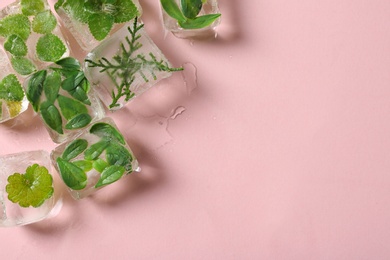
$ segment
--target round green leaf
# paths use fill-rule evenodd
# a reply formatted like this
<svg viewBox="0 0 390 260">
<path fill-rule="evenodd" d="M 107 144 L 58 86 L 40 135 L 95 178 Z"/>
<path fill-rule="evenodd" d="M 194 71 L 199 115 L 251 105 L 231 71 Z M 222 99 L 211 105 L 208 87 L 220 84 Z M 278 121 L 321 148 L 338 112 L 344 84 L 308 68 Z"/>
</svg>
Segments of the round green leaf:
<svg viewBox="0 0 390 260">
<path fill-rule="evenodd" d="M 22 101 L 24 97 L 24 92 L 22 87 L 19 81 L 16 76 L 16 75 L 13 74 L 9 74 L 0 81 L 0 99 L 3 99 L 9 101 Z"/>
<path fill-rule="evenodd" d="M 45 5 L 43 0 L 21 0 L 21 4 L 22 12 L 24 15 L 30 16 L 35 15 L 45 10 Z"/>
<path fill-rule="evenodd" d="M 41 12 L 37 14 L 34 18 L 32 22 L 32 28 L 34 32 L 42 34 L 47 34 L 53 31 L 57 25 L 57 21 L 55 17 L 50 10 L 46 10 L 48 11 Z"/>
<path fill-rule="evenodd" d="M 12 66 L 16 72 L 22 75 L 28 75 L 34 72 L 36 69 L 35 65 L 32 62 L 32 61 L 24 57 L 15 57 L 15 56 L 11 58 L 11 62 Z"/>
<path fill-rule="evenodd" d="M 50 62 L 54 62 L 60 59 L 66 51 L 66 47 L 65 45 L 59 37 L 53 34 L 49 33 L 49 34 L 44 35 L 39 38 L 36 47 L 36 51 L 37 55 L 40 60 Z"/>
<path fill-rule="evenodd" d="M 30 21 L 28 17 L 22 14 L 12 14 L 14 15 L 9 15 L 4 18 L 0 21 L 0 35 L 6 37 L 11 36 L 9 35 L 15 34 L 19 36 L 24 40 L 26 41 L 28 38 L 31 32 L 31 25 Z"/>
<path fill-rule="evenodd" d="M 14 34 L 9 36 L 4 44 L 4 49 L 10 53 L 15 56 L 24 56 L 27 54 L 28 50 L 27 46 L 25 42 L 22 38 L 17 35 Z"/>
<path fill-rule="evenodd" d="M 96 40 L 100 41 L 107 37 L 112 28 L 114 23 L 114 19 L 112 15 L 104 13 L 95 13 L 90 16 L 88 22 L 89 29 L 91 33 Z"/>
<path fill-rule="evenodd" d="M 132 0 L 120 0 L 122 1 L 117 1 L 116 5 L 115 3 L 116 12 L 114 15 L 115 23 L 123 23 L 129 21 L 133 19 L 137 16 L 139 15 L 139 11 L 136 6 L 133 2 Z"/>
</svg>

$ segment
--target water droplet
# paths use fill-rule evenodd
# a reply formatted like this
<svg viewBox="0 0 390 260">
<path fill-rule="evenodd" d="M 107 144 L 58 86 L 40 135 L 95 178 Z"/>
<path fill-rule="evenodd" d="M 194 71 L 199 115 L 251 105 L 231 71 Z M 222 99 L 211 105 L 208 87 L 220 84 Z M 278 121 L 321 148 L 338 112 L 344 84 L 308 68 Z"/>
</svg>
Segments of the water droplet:
<svg viewBox="0 0 390 260">
<path fill-rule="evenodd" d="M 172 119 L 176 119 L 176 117 L 182 114 L 186 109 L 185 107 L 181 106 L 180 106 L 175 109 L 173 111 L 170 117 Z"/>
</svg>

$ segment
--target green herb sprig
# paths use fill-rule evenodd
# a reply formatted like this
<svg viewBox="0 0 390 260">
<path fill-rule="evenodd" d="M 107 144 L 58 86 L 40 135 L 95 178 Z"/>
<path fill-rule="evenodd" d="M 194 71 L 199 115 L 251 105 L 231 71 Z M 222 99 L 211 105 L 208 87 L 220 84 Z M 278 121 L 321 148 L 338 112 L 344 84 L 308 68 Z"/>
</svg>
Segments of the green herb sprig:
<svg viewBox="0 0 390 260">
<path fill-rule="evenodd" d="M 213 14 L 199 15 L 200 11 L 201 11 L 203 6 L 208 0 L 181 0 L 180 8 L 175 0 L 160 0 L 162 6 L 166 13 L 173 18 L 178 21 L 179 26 L 185 29 L 200 29 L 209 26 L 221 16 L 221 14 Z"/>
<path fill-rule="evenodd" d="M 119 107 L 118 101 L 123 97 L 126 102 L 136 95 L 131 89 L 131 86 L 134 81 L 137 74 L 141 76 L 145 82 L 149 82 L 149 80 L 146 76 L 143 70 L 147 69 L 155 81 L 157 78 L 155 71 L 165 71 L 170 72 L 183 70 L 183 68 L 171 68 L 167 62 L 163 60 L 159 60 L 150 52 L 147 57 L 142 53 L 136 53 L 143 45 L 138 41 L 141 37 L 140 30 L 145 26 L 142 24 L 137 22 L 137 18 L 136 16 L 132 27 L 128 27 L 129 36 L 125 36 L 125 43 L 120 43 L 120 52 L 110 60 L 104 57 L 96 61 L 87 58 L 85 61 L 88 67 L 94 67 L 101 68 L 99 72 L 107 74 L 115 86 L 116 90 L 111 92 L 112 101 L 108 108 Z M 116 82 L 118 77 L 120 79 L 120 83 Z"/>
</svg>

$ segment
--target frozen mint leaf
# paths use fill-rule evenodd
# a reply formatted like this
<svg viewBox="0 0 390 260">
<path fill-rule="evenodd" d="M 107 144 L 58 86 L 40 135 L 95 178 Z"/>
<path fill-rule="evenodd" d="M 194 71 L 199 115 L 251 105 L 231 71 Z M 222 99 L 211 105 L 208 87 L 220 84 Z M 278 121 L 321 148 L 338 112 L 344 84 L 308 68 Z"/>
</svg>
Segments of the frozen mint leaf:
<svg viewBox="0 0 390 260">
<path fill-rule="evenodd" d="M 35 15 L 45 10 L 45 5 L 43 0 L 21 0 L 21 4 L 22 12 L 24 15 L 29 16 Z"/>
<path fill-rule="evenodd" d="M 88 23 L 89 29 L 91 33 L 96 40 L 100 41 L 107 37 L 112 28 L 114 23 L 114 19 L 112 15 L 104 13 L 95 13 L 97 14 L 92 14 L 89 18 Z"/>
<path fill-rule="evenodd" d="M 68 91 L 72 96 L 74 98 L 82 102 L 87 105 L 91 105 L 91 103 L 88 96 L 86 91 L 84 90 L 89 87 L 89 83 L 87 83 L 88 85 L 83 84 L 82 86 L 78 86 L 74 89 L 70 91 Z M 86 82 L 88 82 L 87 79 Z"/>
<path fill-rule="evenodd" d="M 53 183 L 53 179 L 46 168 L 37 164 L 34 164 L 26 169 L 26 173 L 22 174 L 18 173 L 15 173 L 9 176 L 7 180 L 6 191 L 8 194 L 8 199 L 14 203 L 18 203 L 22 207 L 37 207 L 41 206 L 44 202 L 52 196 L 54 192 Z"/>
<path fill-rule="evenodd" d="M 181 0 L 181 8 L 184 15 L 186 17 L 190 19 L 194 19 L 199 13 L 201 10 L 203 5 L 202 0 Z"/>
<path fill-rule="evenodd" d="M 107 162 L 111 165 L 118 165 L 123 166 L 127 169 L 125 170 L 131 171 L 131 163 L 133 159 L 131 154 L 127 148 L 117 143 L 111 143 L 106 149 L 106 156 Z"/>
<path fill-rule="evenodd" d="M 57 21 L 55 17 L 50 10 L 46 10 L 48 11 L 41 12 L 37 14 L 34 18 L 32 22 L 32 28 L 34 32 L 41 34 L 47 34 L 53 31 L 57 25 Z"/>
<path fill-rule="evenodd" d="M 91 14 L 85 6 L 85 1 L 75 0 L 66 0 L 61 6 L 71 18 L 79 21 L 83 23 L 87 23 L 90 15 Z M 59 8 L 60 6 L 56 7 Z"/>
<path fill-rule="evenodd" d="M 6 104 L 11 118 L 15 117 L 15 116 L 19 115 L 22 109 L 22 102 L 20 101 L 7 101 Z"/>
<path fill-rule="evenodd" d="M 97 158 L 99 159 L 93 161 L 93 168 L 100 173 L 102 173 L 104 169 L 108 166 L 108 163 L 102 159 L 101 158 Z"/>
<path fill-rule="evenodd" d="M 70 70 L 80 70 L 81 68 L 79 61 L 76 59 L 71 57 L 67 57 L 60 60 L 56 61 L 56 64 L 60 65 L 63 69 Z"/>
<path fill-rule="evenodd" d="M 54 62 L 58 60 L 63 56 L 66 51 L 66 47 L 62 41 L 59 37 L 53 34 L 49 33 L 49 34 L 44 35 L 39 38 L 36 47 L 36 51 L 37 55 L 40 60 L 50 62 Z"/>
<path fill-rule="evenodd" d="M 40 112 L 42 117 L 44 121 L 49 127 L 55 131 L 60 134 L 63 134 L 62 123 L 62 118 L 56 106 L 52 103 L 48 101 L 44 101 L 40 106 Z"/>
<path fill-rule="evenodd" d="M 66 129 L 71 129 L 69 130 L 75 129 L 79 129 L 88 125 L 92 120 L 91 116 L 90 115 L 86 113 L 81 113 L 83 114 L 79 114 L 69 120 L 65 126 Z"/>
<path fill-rule="evenodd" d="M 105 140 L 102 140 L 92 145 L 87 149 L 85 150 L 84 154 L 84 158 L 87 160 L 96 160 L 103 152 L 108 146 L 109 144 L 109 142 Z"/>
<path fill-rule="evenodd" d="M 26 16 L 22 14 L 12 14 L 14 15 L 9 15 L 4 18 L 0 20 L 0 35 L 6 37 L 11 36 L 9 35 L 15 34 L 19 36 L 24 40 L 26 41 L 28 38 L 31 32 L 31 25 L 30 21 L 27 16 Z"/>
<path fill-rule="evenodd" d="M 62 115 L 68 120 L 69 120 L 76 116 L 80 114 L 87 114 L 88 110 L 86 106 L 82 103 L 74 99 L 60 95 L 57 98 L 59 106 L 61 110 Z"/>
<path fill-rule="evenodd" d="M 65 184 L 70 188 L 74 190 L 80 190 L 86 187 L 87 183 L 87 176 L 83 170 L 74 164 L 67 161 L 59 157 L 57 160 L 56 159 L 60 174 Z"/>
<path fill-rule="evenodd" d="M 184 21 L 178 21 L 179 25 L 184 29 L 198 29 L 206 27 L 210 25 L 222 15 L 220 14 L 209 14 L 207 15 L 199 16 L 193 19 L 189 19 Z"/>
<path fill-rule="evenodd" d="M 53 72 L 49 73 L 43 83 L 43 87 L 46 99 L 51 102 L 54 103 L 58 96 L 59 91 L 61 84 L 61 76 L 59 72 L 57 71 L 51 71 Z"/>
<path fill-rule="evenodd" d="M 166 13 L 173 18 L 178 21 L 185 21 L 186 19 L 186 17 L 184 16 L 175 0 L 160 0 L 162 6 Z"/>
<path fill-rule="evenodd" d="M 62 88 L 67 91 L 71 91 L 75 89 L 85 78 L 85 76 L 83 72 L 81 71 L 75 71 L 72 73 L 70 73 L 62 83 Z"/>
<path fill-rule="evenodd" d="M 103 138 L 103 139 L 111 141 L 111 140 L 116 141 L 122 144 L 124 144 L 126 143 L 124 138 L 122 134 L 114 127 L 109 124 L 101 122 L 93 125 L 90 130 L 90 133 L 98 136 Z"/>
<path fill-rule="evenodd" d="M 62 154 L 62 158 L 67 161 L 71 160 L 71 159 L 75 158 L 79 155 L 88 147 L 88 143 L 87 140 L 83 139 L 75 139 L 75 140 L 68 144 Z"/>
<path fill-rule="evenodd" d="M 42 70 L 35 73 L 29 78 L 26 90 L 26 94 L 27 98 L 30 102 L 31 103 L 33 108 L 36 112 L 39 110 L 40 102 L 41 95 L 44 87 L 44 83 L 46 76 L 47 72 L 46 70 Z"/>
<path fill-rule="evenodd" d="M 27 54 L 28 50 L 27 46 L 25 42 L 22 38 L 17 35 L 13 34 L 8 37 L 4 44 L 4 49 L 10 53 L 14 56 L 24 56 Z"/>
<path fill-rule="evenodd" d="M 36 69 L 35 65 L 27 58 L 23 57 L 15 57 L 15 56 L 11 58 L 11 62 L 12 66 L 16 72 L 22 75 L 28 75 L 34 72 Z"/>
<path fill-rule="evenodd" d="M 92 161 L 83 160 L 79 160 L 77 161 L 73 161 L 72 163 L 81 169 L 85 172 L 87 172 L 93 169 L 93 168 L 92 164 L 93 165 Z"/>
<path fill-rule="evenodd" d="M 0 81 L 0 99 L 3 99 L 9 101 L 22 101 L 24 97 L 24 92 L 22 87 L 19 81 L 16 76 L 16 75 L 13 74 L 9 74 Z"/>
<path fill-rule="evenodd" d="M 116 6 L 115 4 L 116 11 L 114 15 L 113 15 L 115 20 L 113 21 L 116 23 L 123 23 L 129 21 L 133 19 L 140 14 L 136 6 L 133 2 L 132 0 L 123 0 L 121 1 L 117 1 Z"/>
<path fill-rule="evenodd" d="M 95 188 L 98 188 L 112 183 L 120 179 L 123 175 L 125 171 L 125 168 L 121 166 L 115 165 L 111 165 L 113 166 L 109 166 L 104 169 L 98 182 L 95 186 Z"/>
</svg>

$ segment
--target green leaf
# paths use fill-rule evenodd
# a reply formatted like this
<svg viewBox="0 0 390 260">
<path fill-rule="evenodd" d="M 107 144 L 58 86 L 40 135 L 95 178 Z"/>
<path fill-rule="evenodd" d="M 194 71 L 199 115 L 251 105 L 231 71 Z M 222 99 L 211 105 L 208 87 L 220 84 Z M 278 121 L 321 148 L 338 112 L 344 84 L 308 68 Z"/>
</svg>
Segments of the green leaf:
<svg viewBox="0 0 390 260">
<path fill-rule="evenodd" d="M 69 75 L 68 76 L 62 83 L 62 88 L 67 91 L 71 91 L 75 89 L 85 78 L 85 76 L 83 72 L 81 71 L 75 71 Z"/>
<path fill-rule="evenodd" d="M 68 122 L 65 126 L 66 129 L 79 129 L 88 125 L 92 120 L 91 116 L 89 114 L 85 113 L 81 114 L 79 114 L 74 117 L 68 121 Z"/>
<path fill-rule="evenodd" d="M 19 115 L 22 109 L 22 102 L 20 101 L 7 101 L 6 104 L 11 118 L 15 117 L 15 116 Z"/>
<path fill-rule="evenodd" d="M 8 195 L 8 199 L 14 203 L 18 203 L 22 207 L 37 207 L 41 206 L 44 202 L 52 196 L 54 192 L 53 183 L 53 179 L 46 167 L 34 164 L 26 169 L 26 173 L 22 174 L 18 173 L 14 173 L 7 178 L 8 183 L 5 188 Z"/>
<path fill-rule="evenodd" d="M 109 142 L 105 140 L 102 140 L 90 146 L 84 153 L 84 158 L 87 160 L 96 160 L 103 152 L 108 146 L 109 144 Z"/>
<path fill-rule="evenodd" d="M 56 159 L 60 174 L 65 184 L 70 188 L 74 190 L 80 190 L 86 187 L 87 183 L 87 176 L 85 172 L 79 167 L 74 164 L 69 162 L 65 160 L 60 157 Z"/>
<path fill-rule="evenodd" d="M 84 104 L 74 99 L 60 95 L 58 95 L 57 100 L 62 114 L 65 118 L 65 119 L 69 120 L 80 114 L 87 114 L 88 110 Z"/>
<path fill-rule="evenodd" d="M 79 71 L 81 68 L 79 61 L 76 59 L 71 57 L 67 57 L 65 58 L 64 58 L 55 62 L 55 63 L 59 65 L 63 68 L 69 70 L 75 70 Z"/>
<path fill-rule="evenodd" d="M 181 8 L 184 15 L 186 17 L 190 19 L 194 19 L 199 13 L 201 10 L 203 5 L 202 0 L 181 0 Z"/>
<path fill-rule="evenodd" d="M 4 18 L 0 20 L 0 35 L 6 37 L 11 36 L 9 35 L 15 34 L 19 36 L 24 40 L 26 41 L 28 38 L 31 32 L 31 25 L 30 21 L 28 17 L 22 14 L 12 14 L 14 15 L 9 15 Z"/>
<path fill-rule="evenodd" d="M 44 35 L 39 38 L 36 46 L 36 50 L 37 56 L 40 60 L 48 62 L 54 62 L 58 60 L 63 56 L 67 49 L 63 42 L 62 41 L 59 37 L 53 34 L 49 33 L 49 34 Z"/>
<path fill-rule="evenodd" d="M 111 143 L 106 149 L 106 156 L 107 162 L 111 165 L 118 165 L 126 167 L 126 170 L 131 171 L 131 163 L 133 159 L 132 155 L 131 154 L 127 148 L 119 144 L 115 143 Z"/>
<path fill-rule="evenodd" d="M 65 0 L 59 0 L 55 3 L 54 8 L 58 13 L 58 9 L 63 5 L 64 1 Z"/>
<path fill-rule="evenodd" d="M 27 46 L 25 42 L 22 38 L 17 35 L 14 34 L 9 36 L 4 44 L 4 49 L 10 53 L 15 56 L 23 56 L 27 55 L 28 50 Z"/>
<path fill-rule="evenodd" d="M 48 11 L 41 12 L 37 14 L 34 18 L 32 22 L 32 28 L 34 32 L 41 34 L 47 34 L 53 31 L 57 25 L 57 21 L 55 17 L 50 10 L 46 10 Z"/>
<path fill-rule="evenodd" d="M 113 15 L 115 20 L 113 21 L 116 23 L 123 23 L 129 21 L 133 19 L 140 14 L 136 6 L 133 2 L 132 0 L 122 0 L 117 2 L 115 6 L 117 10 L 115 14 Z"/>
<path fill-rule="evenodd" d="M 80 160 L 76 161 L 72 161 L 74 162 L 72 163 L 81 169 L 85 172 L 87 172 L 91 170 L 92 170 L 93 166 L 92 168 L 92 161 Z"/>
<path fill-rule="evenodd" d="M 106 168 L 104 170 L 101 175 L 101 177 L 98 182 L 95 186 L 95 188 L 98 188 L 112 183 L 120 179 L 123 175 L 125 171 L 125 168 L 121 166 L 113 165 L 114 166 L 109 166 Z"/>
<path fill-rule="evenodd" d="M 9 74 L 1 80 L 0 85 L 0 99 L 3 99 L 9 101 L 22 101 L 24 97 L 24 92 L 22 87 L 15 74 Z"/>
<path fill-rule="evenodd" d="M 45 10 L 45 6 L 43 1 L 41 0 L 21 0 L 21 5 L 22 13 L 27 16 L 30 16 L 35 15 Z"/>
<path fill-rule="evenodd" d="M 199 16 L 193 19 L 189 19 L 185 21 L 178 21 L 179 25 L 184 29 L 198 29 L 206 27 L 210 25 L 222 15 L 220 14 L 209 14 L 207 15 Z"/>
<path fill-rule="evenodd" d="M 185 21 L 186 19 L 175 0 L 160 0 L 162 6 L 166 13 L 173 18 L 179 21 Z"/>
<path fill-rule="evenodd" d="M 108 163 L 102 159 L 100 158 L 96 159 L 98 160 L 93 161 L 93 168 L 100 173 L 102 173 L 104 169 L 108 166 Z"/>
<path fill-rule="evenodd" d="M 40 108 L 40 112 L 43 119 L 48 126 L 55 131 L 60 134 L 63 134 L 62 123 L 62 119 L 57 107 L 54 106 L 54 104 L 48 101 L 46 101 L 41 104 Z"/>
<path fill-rule="evenodd" d="M 35 73 L 29 78 L 26 90 L 26 95 L 28 100 L 29 100 L 33 107 L 34 111 L 38 111 L 39 110 L 40 100 L 41 94 L 43 90 L 43 86 L 46 76 L 47 72 L 46 70 L 42 70 Z"/>
<path fill-rule="evenodd" d="M 100 41 L 107 37 L 112 28 L 114 23 L 114 19 L 112 15 L 103 13 L 95 13 L 97 14 L 92 14 L 89 18 L 88 23 L 89 29 L 91 33 L 96 40 Z"/>
<path fill-rule="evenodd" d="M 78 86 L 73 90 L 69 91 L 69 94 L 71 94 L 73 98 L 74 98 L 82 102 L 87 105 L 91 105 L 91 103 L 88 96 L 83 87 Z"/>
<path fill-rule="evenodd" d="M 43 87 L 45 95 L 47 100 L 53 103 L 54 103 L 58 96 L 59 91 L 61 84 L 61 76 L 59 72 L 55 71 L 54 71 L 47 75 L 47 76 L 45 80 L 44 79 Z"/>
<path fill-rule="evenodd" d="M 36 69 L 35 65 L 28 59 L 24 57 L 13 57 L 12 56 L 11 61 L 12 66 L 16 72 L 22 75 L 28 75 L 34 72 Z"/>
<path fill-rule="evenodd" d="M 96 135 L 105 139 L 105 140 L 116 141 L 122 144 L 126 144 L 125 140 L 122 134 L 114 127 L 107 123 L 101 122 L 93 125 L 90 130 L 90 133 Z"/>
<path fill-rule="evenodd" d="M 84 152 L 87 147 L 88 147 L 88 143 L 87 140 L 83 139 L 75 139 L 75 140 L 68 144 L 62 154 L 62 158 L 67 161 L 71 160 L 71 159 L 75 158 L 83 152 Z"/>
</svg>

